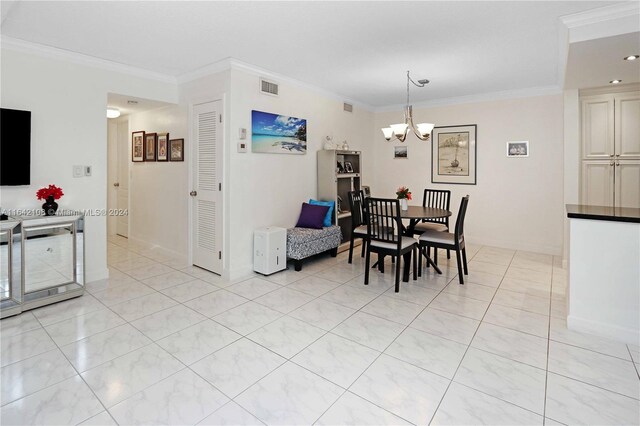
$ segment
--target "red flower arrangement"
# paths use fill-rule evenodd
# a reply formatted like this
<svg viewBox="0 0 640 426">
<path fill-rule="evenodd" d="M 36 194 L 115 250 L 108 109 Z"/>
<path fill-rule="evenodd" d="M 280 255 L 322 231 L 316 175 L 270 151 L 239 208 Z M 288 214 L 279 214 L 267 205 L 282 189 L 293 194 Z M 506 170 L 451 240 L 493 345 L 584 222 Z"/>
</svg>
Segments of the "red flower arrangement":
<svg viewBox="0 0 640 426">
<path fill-rule="evenodd" d="M 64 194 L 61 188 L 51 184 L 47 187 L 44 187 L 38 190 L 36 195 L 38 200 L 46 200 L 47 198 L 52 197 L 56 200 L 61 198 Z"/>
<path fill-rule="evenodd" d="M 396 194 L 398 199 L 403 199 L 412 200 L 412 195 L 408 187 L 401 186 L 403 187 L 398 188 Z"/>
</svg>

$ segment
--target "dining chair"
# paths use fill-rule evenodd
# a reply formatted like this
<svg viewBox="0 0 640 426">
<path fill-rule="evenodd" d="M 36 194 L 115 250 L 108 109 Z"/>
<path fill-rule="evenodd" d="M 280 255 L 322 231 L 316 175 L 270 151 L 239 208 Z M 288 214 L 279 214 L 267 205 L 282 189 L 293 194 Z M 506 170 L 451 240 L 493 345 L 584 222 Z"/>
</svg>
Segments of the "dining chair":
<svg viewBox="0 0 640 426">
<path fill-rule="evenodd" d="M 401 257 L 405 259 L 405 271 L 408 272 L 409 264 L 413 256 L 413 279 L 417 281 L 417 241 L 412 237 L 403 235 L 399 199 L 390 199 L 374 198 L 368 197 L 366 201 L 367 223 L 367 241 L 365 265 L 365 285 L 368 285 L 370 268 L 370 258 L 372 252 L 384 256 L 397 257 L 395 274 L 395 293 L 399 292 Z M 390 232 L 391 228 L 395 232 Z"/>
<path fill-rule="evenodd" d="M 450 250 L 454 250 L 456 254 L 458 273 L 460 284 L 464 284 L 463 271 L 464 269 L 464 275 L 468 275 L 467 261 L 464 234 L 464 222 L 466 214 L 469 196 L 467 195 L 462 198 L 458 215 L 453 233 L 434 230 L 427 230 L 422 233 L 419 238 L 420 252 L 420 265 L 422 265 L 422 251 L 432 247 L 437 250 L 439 248 Z"/>
<path fill-rule="evenodd" d="M 351 227 L 349 251 L 348 263 L 351 264 L 354 245 L 354 241 L 357 237 L 362 239 L 362 249 L 361 256 L 364 258 L 367 240 L 367 231 L 364 199 L 365 201 L 365 196 L 363 190 L 357 190 L 348 192 L 348 197 L 351 214 Z"/>
<path fill-rule="evenodd" d="M 446 210 L 450 210 L 450 202 L 451 190 L 424 189 L 422 206 L 427 207 L 438 208 Z M 424 219 L 414 227 L 413 235 L 419 235 L 428 230 L 432 230 L 442 232 L 449 232 L 449 217 L 445 217 L 441 218 L 436 218 Z M 437 248 L 434 254 L 434 261 L 437 265 Z M 447 250 L 447 259 L 450 259 L 450 250 Z"/>
</svg>

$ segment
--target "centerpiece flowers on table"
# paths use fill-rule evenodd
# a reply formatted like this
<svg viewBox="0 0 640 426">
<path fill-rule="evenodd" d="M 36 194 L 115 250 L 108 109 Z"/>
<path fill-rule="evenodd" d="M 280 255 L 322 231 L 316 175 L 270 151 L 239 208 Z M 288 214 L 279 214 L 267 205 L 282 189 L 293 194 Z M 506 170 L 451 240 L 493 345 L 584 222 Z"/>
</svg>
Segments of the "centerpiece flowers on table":
<svg viewBox="0 0 640 426">
<path fill-rule="evenodd" d="M 46 216 L 54 216 L 58 208 L 58 204 L 54 201 L 61 198 L 64 194 L 61 188 L 51 184 L 47 187 L 44 187 L 38 190 L 36 194 L 38 200 L 46 200 L 42 207 Z"/>
<path fill-rule="evenodd" d="M 400 201 L 401 206 L 402 210 L 406 210 L 408 209 L 408 205 L 407 201 L 412 199 L 412 194 L 409 189 L 408 187 L 402 186 L 397 189 L 396 193 L 397 197 Z"/>
</svg>

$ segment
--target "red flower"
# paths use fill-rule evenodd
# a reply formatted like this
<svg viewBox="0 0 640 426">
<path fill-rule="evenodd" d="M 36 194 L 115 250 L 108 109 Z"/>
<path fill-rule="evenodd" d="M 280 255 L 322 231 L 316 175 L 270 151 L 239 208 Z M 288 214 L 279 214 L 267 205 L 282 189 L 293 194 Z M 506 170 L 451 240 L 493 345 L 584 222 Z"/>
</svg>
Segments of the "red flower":
<svg viewBox="0 0 640 426">
<path fill-rule="evenodd" d="M 412 198 L 411 193 L 408 187 L 401 186 L 403 187 L 398 188 L 396 192 L 397 197 L 398 199 L 402 199 L 406 198 L 407 200 L 411 200 Z"/>
<path fill-rule="evenodd" d="M 44 187 L 38 190 L 36 194 L 38 200 L 45 200 L 49 197 L 53 197 L 56 200 L 61 198 L 64 194 L 61 188 L 51 184 L 47 187 Z"/>
</svg>

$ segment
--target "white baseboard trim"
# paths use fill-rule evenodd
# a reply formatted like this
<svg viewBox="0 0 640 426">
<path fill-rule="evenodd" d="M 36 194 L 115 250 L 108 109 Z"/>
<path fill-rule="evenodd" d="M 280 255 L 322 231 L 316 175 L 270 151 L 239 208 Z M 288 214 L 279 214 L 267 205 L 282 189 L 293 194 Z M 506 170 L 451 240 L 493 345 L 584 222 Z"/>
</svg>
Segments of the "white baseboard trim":
<svg viewBox="0 0 640 426">
<path fill-rule="evenodd" d="M 470 235 L 464 235 L 467 242 L 473 245 L 478 245 L 489 246 L 508 249 L 526 251 L 544 254 L 555 255 L 557 256 L 562 254 L 562 246 L 530 243 L 523 241 L 515 241 L 490 238 L 486 238 Z"/>
<path fill-rule="evenodd" d="M 105 268 L 90 270 L 85 271 L 85 278 L 87 283 L 107 279 L 109 278 L 109 270 L 106 266 Z"/>
<path fill-rule="evenodd" d="M 573 315 L 568 315 L 567 320 L 567 324 L 568 328 L 577 331 L 592 334 L 606 338 L 636 345 L 640 344 L 640 330 L 626 327 L 622 327 L 617 325 L 599 322 L 577 317 Z"/>
</svg>

